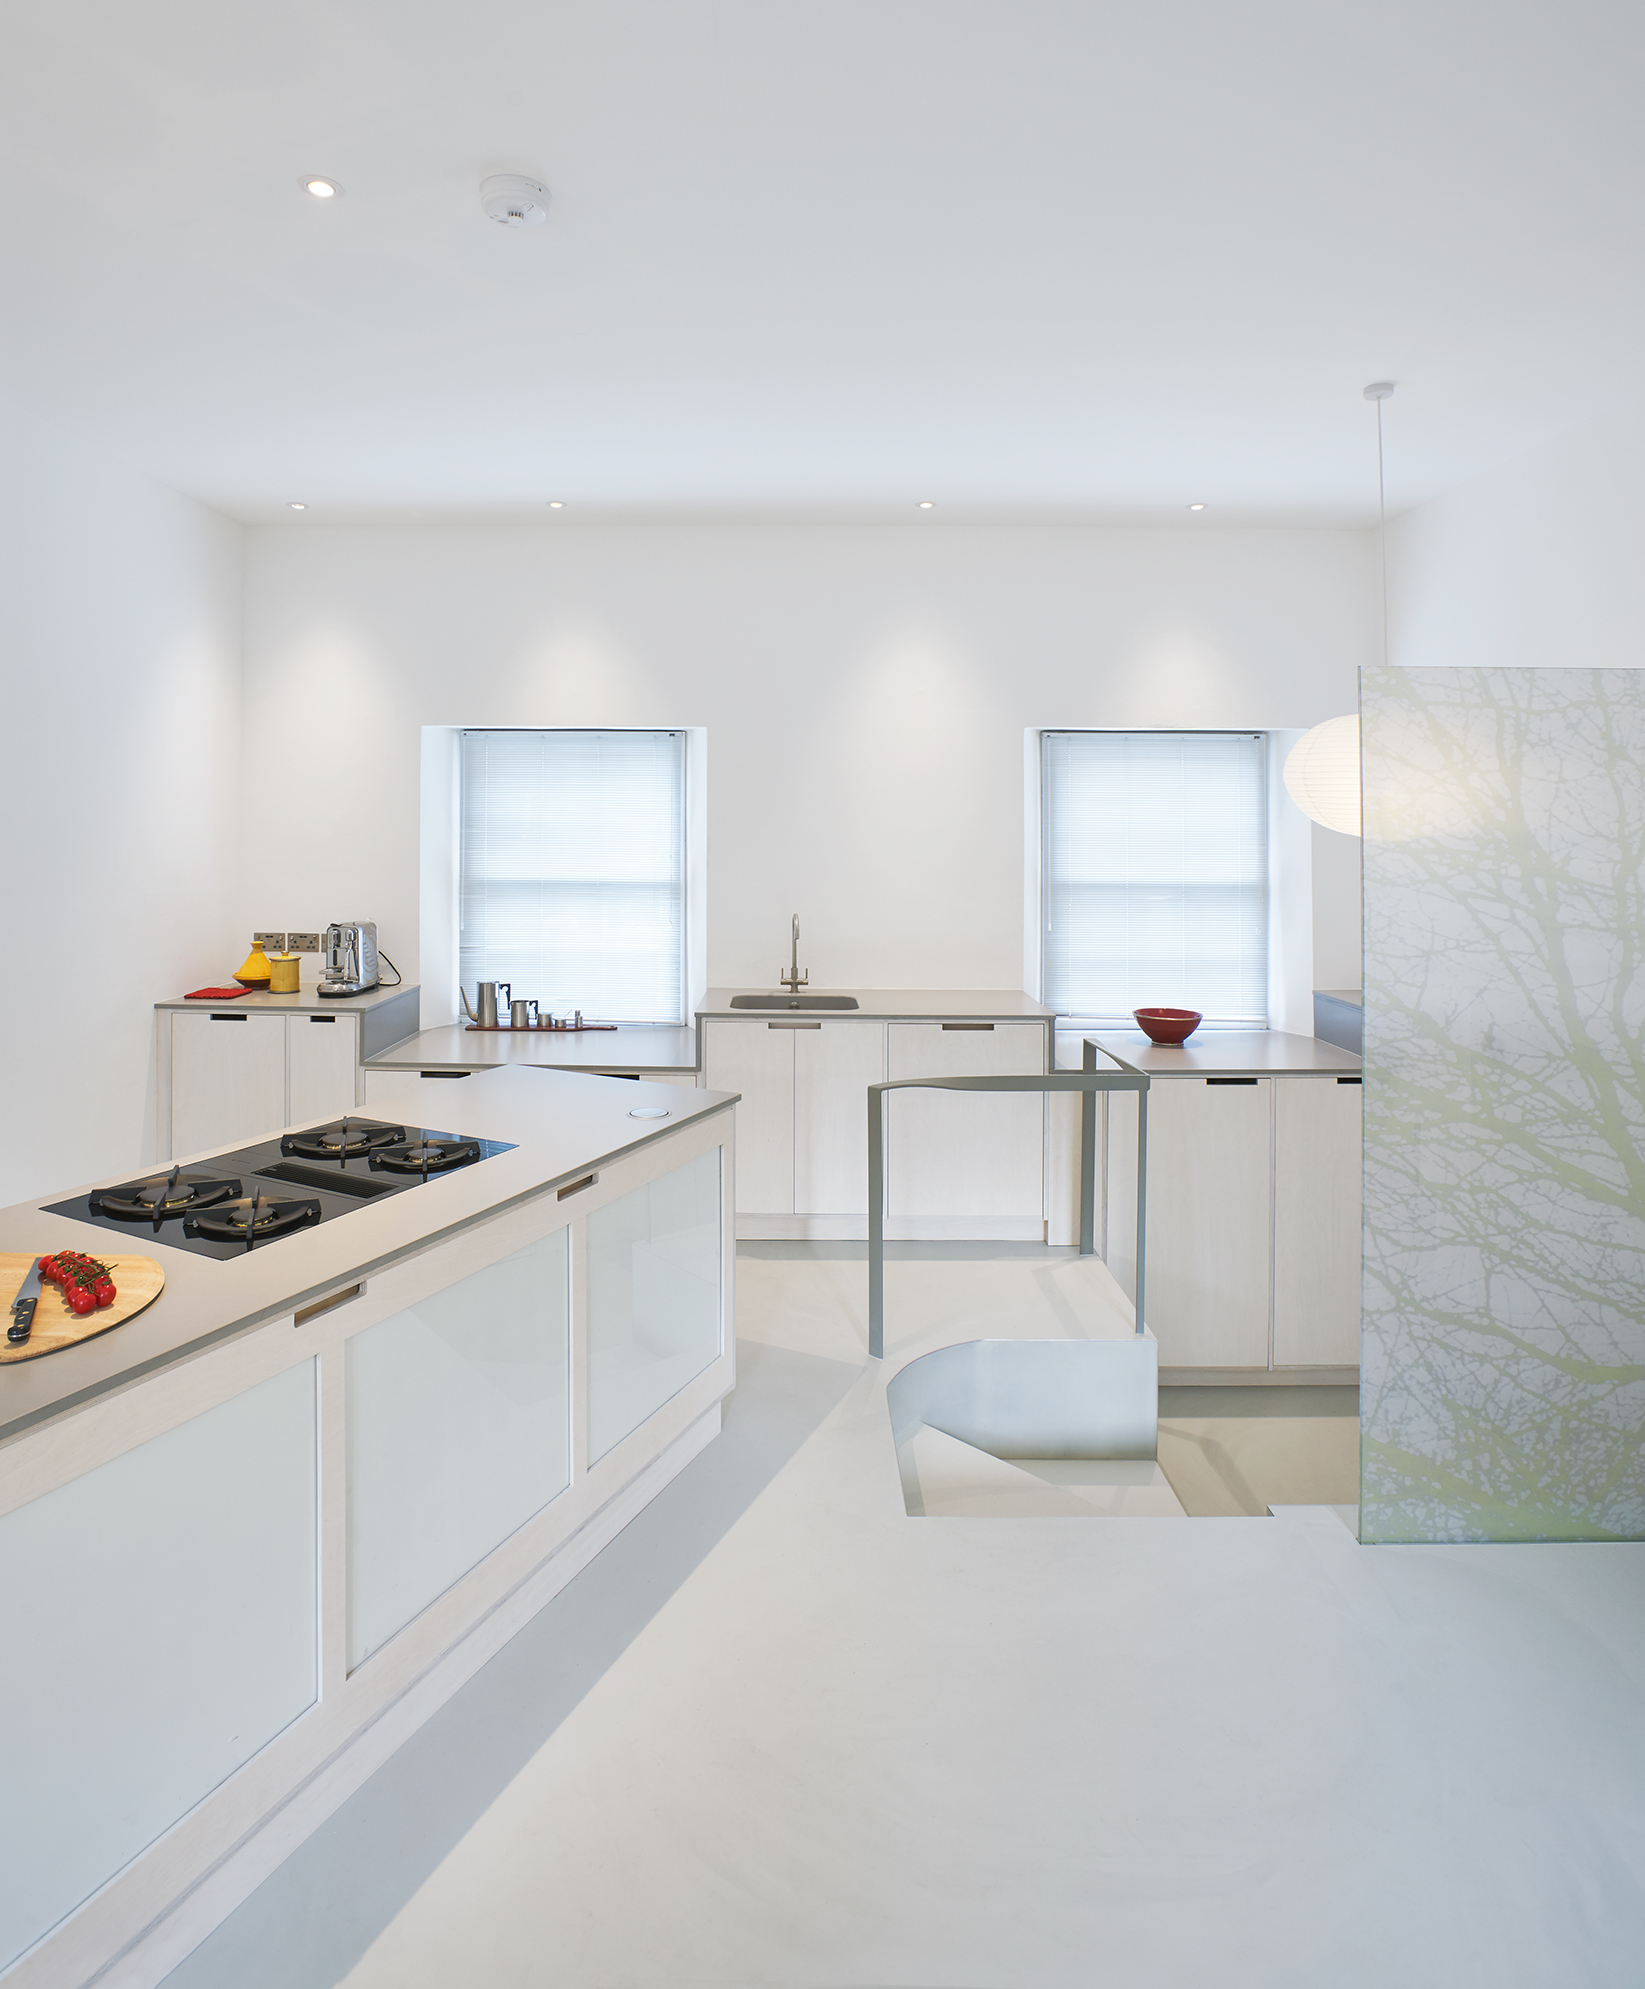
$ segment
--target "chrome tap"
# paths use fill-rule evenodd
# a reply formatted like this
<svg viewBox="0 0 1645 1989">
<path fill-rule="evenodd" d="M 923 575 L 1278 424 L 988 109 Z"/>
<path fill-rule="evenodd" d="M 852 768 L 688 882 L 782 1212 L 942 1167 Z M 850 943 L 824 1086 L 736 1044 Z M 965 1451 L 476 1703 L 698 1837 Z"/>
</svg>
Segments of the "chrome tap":
<svg viewBox="0 0 1645 1989">
<path fill-rule="evenodd" d="M 799 974 L 797 954 L 800 924 L 797 912 L 792 919 L 792 955 L 789 975 L 779 977 L 779 984 L 793 992 L 809 982 L 809 970 L 803 977 Z"/>
</svg>

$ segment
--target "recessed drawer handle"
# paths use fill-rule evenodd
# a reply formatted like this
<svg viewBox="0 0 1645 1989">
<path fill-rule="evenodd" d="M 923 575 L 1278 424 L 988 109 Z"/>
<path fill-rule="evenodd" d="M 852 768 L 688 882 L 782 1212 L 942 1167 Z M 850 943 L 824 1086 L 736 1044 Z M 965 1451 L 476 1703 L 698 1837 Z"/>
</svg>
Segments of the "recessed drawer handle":
<svg viewBox="0 0 1645 1989">
<path fill-rule="evenodd" d="M 994 1030 L 995 1026 L 992 1022 L 943 1022 L 940 1027 L 945 1031 L 979 1031 L 990 1032 Z"/>
<path fill-rule="evenodd" d="M 249 1021 L 249 1017 L 245 1012 L 213 1013 L 209 1019 L 215 1021 L 224 1021 L 242 1023 Z"/>
<path fill-rule="evenodd" d="M 313 1015 L 308 1018 L 311 1024 L 333 1025 L 338 1018 L 334 1015 Z"/>
<path fill-rule="evenodd" d="M 1255 1086 L 1258 1082 L 1257 1077 L 1207 1077 L 1204 1082 L 1209 1086 Z"/>
<path fill-rule="evenodd" d="M 1336 1082 L 1340 1085 L 1359 1085 L 1363 1082 L 1361 1076 L 1338 1076 Z"/>
<path fill-rule="evenodd" d="M 365 1282 L 361 1281 L 335 1292 L 296 1311 L 293 1322 L 294 1326 L 299 1328 L 325 1313 L 361 1295 L 365 1288 Z"/>
<path fill-rule="evenodd" d="M 558 1190 L 557 1199 L 561 1201 L 596 1184 L 599 1177 L 596 1172 L 564 1186 Z"/>
<path fill-rule="evenodd" d="M 769 1030 L 821 1030 L 821 1022 L 801 1022 L 773 1021 L 766 1024 Z"/>
<path fill-rule="evenodd" d="M 422 1079 L 456 1079 L 465 1078 L 473 1074 L 467 1071 L 433 1070 L 423 1070 L 419 1074 Z"/>
</svg>

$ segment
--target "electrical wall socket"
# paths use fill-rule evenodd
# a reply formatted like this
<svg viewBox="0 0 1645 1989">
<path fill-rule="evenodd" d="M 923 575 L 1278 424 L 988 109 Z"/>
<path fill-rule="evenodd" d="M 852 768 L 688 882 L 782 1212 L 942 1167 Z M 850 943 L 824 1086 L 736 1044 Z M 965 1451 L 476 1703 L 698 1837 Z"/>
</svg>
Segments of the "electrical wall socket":
<svg viewBox="0 0 1645 1989">
<path fill-rule="evenodd" d="M 317 932 L 293 932 L 286 935 L 287 950 L 294 953 L 319 953 L 321 949 L 321 934 Z"/>
<path fill-rule="evenodd" d="M 259 943 L 268 951 L 285 952 L 287 934 L 281 931 L 258 931 L 253 934 L 254 943 Z"/>
</svg>

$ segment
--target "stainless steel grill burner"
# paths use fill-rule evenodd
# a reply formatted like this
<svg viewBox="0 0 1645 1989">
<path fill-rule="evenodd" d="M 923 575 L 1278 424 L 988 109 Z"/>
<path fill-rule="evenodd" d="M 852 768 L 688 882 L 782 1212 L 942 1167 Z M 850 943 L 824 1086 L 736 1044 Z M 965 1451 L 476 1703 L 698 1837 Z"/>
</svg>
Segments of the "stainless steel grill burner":
<svg viewBox="0 0 1645 1989">
<path fill-rule="evenodd" d="M 183 1217 L 244 1194 L 240 1180 L 201 1173 L 185 1173 L 177 1166 L 168 1174 L 94 1193 L 89 1199 L 89 1212 L 128 1221 L 151 1221 L 157 1233 L 164 1221 Z"/>
<path fill-rule="evenodd" d="M 370 1167 L 375 1170 L 424 1175 L 470 1164 L 482 1157 L 479 1142 L 472 1140 L 424 1140 L 372 1151 L 369 1160 Z"/>
<path fill-rule="evenodd" d="M 184 1233 L 225 1242 L 243 1242 L 248 1250 L 257 1242 L 266 1241 L 322 1220 L 322 1205 L 317 1198 L 298 1200 L 253 1195 L 236 1198 L 185 1219 Z"/>
<path fill-rule="evenodd" d="M 405 1127 L 362 1119 L 345 1118 L 330 1125 L 285 1135 L 279 1144 L 282 1154 L 314 1159 L 340 1161 L 364 1155 L 386 1147 L 402 1145 L 408 1140 Z"/>
</svg>

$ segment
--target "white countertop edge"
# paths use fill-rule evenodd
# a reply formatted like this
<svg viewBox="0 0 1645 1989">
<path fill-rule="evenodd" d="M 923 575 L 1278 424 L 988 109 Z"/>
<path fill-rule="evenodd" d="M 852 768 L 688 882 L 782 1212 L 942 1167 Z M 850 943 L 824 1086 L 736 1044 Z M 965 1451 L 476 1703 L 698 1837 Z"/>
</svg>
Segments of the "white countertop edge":
<svg viewBox="0 0 1645 1989">
<path fill-rule="evenodd" d="M 1153 1077 L 1284 1076 L 1307 1077 L 1360 1076 L 1363 1059 L 1322 1039 L 1274 1031 L 1216 1031 L 1197 1033 L 1181 1046 L 1156 1046 L 1140 1031 L 1087 1028 L 1056 1031 L 1056 1068 L 1077 1068 L 1080 1062 L 1079 1045 L 1088 1040 Z"/>
<path fill-rule="evenodd" d="M 533 1154 L 529 1134 L 510 1152 L 422 1187 L 414 1196 L 396 1196 L 352 1212 L 349 1224 L 330 1223 L 286 1239 L 271 1265 L 267 1251 L 226 1260 L 166 1249 L 167 1286 L 153 1306 L 109 1333 L 29 1362 L 0 1366 L 0 1445 L 143 1376 L 282 1317 L 303 1305 L 518 1207 L 587 1172 L 607 1167 L 737 1103 L 736 1093 L 659 1088 L 654 1100 L 671 1108 L 670 1121 L 627 1125 L 636 1092 L 609 1097 L 611 1130 L 625 1137 L 547 1169 Z M 109 1229 L 42 1211 L 47 1205 L 132 1179 L 151 1164 L 140 1165 L 0 1211 L 0 1249 L 23 1252 L 70 1246 L 111 1255 Z M 477 1137 L 507 1138 L 512 1126 L 506 1093 L 526 1072 L 506 1069 L 475 1074 L 489 1083 L 489 1094 L 473 1117 L 493 1122 L 451 1128 Z M 214 1290 L 212 1274 L 255 1267 L 258 1289 L 237 1297 L 231 1281 Z M 242 1139 L 204 1153 L 177 1158 L 189 1167 L 258 1142 Z M 535 1071 L 531 1081 L 578 1087 L 585 1073 Z M 137 1229 L 121 1254 L 149 1254 Z M 216 1311 L 218 1301 L 230 1315 L 201 1323 L 200 1309 Z M 415 1209 L 434 1225 L 407 1233 Z M 426 1198 L 432 1190 L 442 1195 L 432 1208 Z M 492 1098 L 505 1100 L 505 1110 L 493 1111 Z M 331 1115 L 303 1124 L 330 1124 Z"/>
<path fill-rule="evenodd" d="M 307 984 L 294 993 L 275 994 L 255 989 L 234 996 L 195 1000 L 183 996 L 156 1001 L 156 1010 L 209 1013 L 214 1008 L 249 1013 L 359 1013 L 402 998 L 420 996 L 420 984 L 376 987 L 356 996 L 320 997 L 315 983 Z"/>
</svg>

